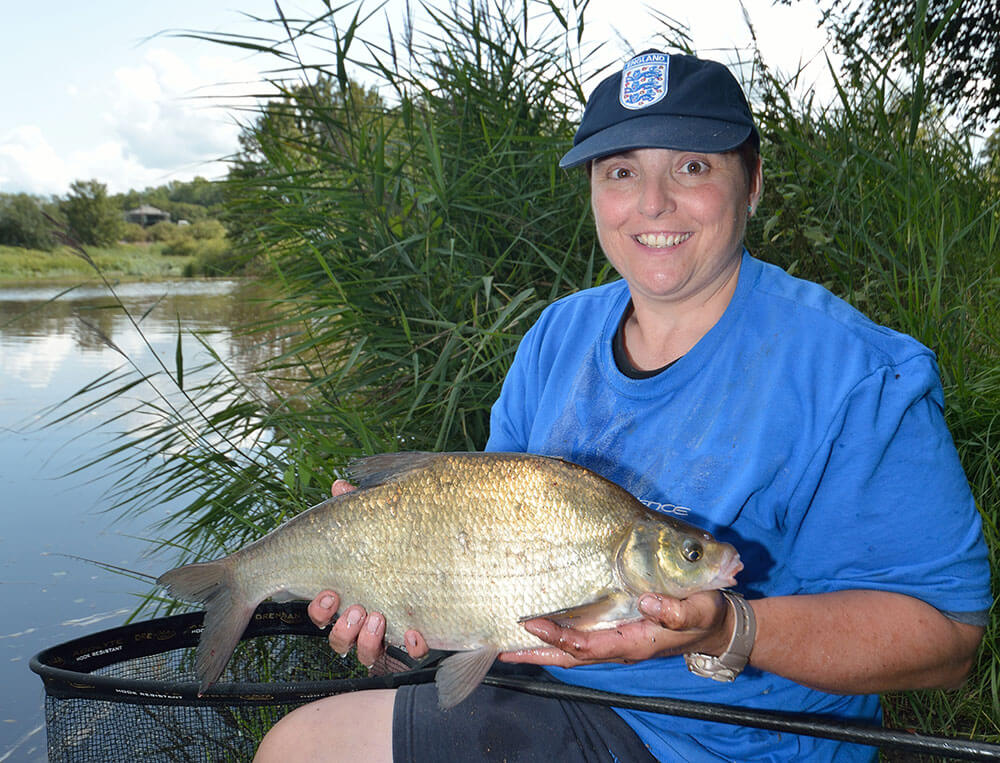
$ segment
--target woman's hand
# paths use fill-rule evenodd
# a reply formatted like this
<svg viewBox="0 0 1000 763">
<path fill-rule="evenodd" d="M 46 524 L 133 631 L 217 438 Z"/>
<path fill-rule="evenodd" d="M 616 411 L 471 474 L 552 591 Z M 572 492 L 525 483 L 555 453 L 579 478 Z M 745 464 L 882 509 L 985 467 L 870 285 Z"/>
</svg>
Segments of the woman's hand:
<svg viewBox="0 0 1000 763">
<path fill-rule="evenodd" d="M 726 649 L 734 626 L 731 608 L 717 591 L 695 593 L 684 600 L 657 594 L 645 594 L 640 598 L 639 607 L 645 619 L 612 628 L 584 631 L 562 626 L 543 618 L 525 621 L 526 630 L 552 646 L 502 653 L 498 659 L 507 662 L 518 662 L 569 667 L 602 662 L 632 663 L 651 658 L 691 652 L 701 652 L 718 655 Z"/>
<path fill-rule="evenodd" d="M 385 651 L 384 639 L 386 627 L 385 617 L 380 612 L 367 612 L 361 605 L 352 605 L 334 622 L 328 638 L 331 648 L 339 654 L 343 655 L 350 651 L 352 646 L 356 646 L 358 660 L 365 666 L 372 666 Z M 309 618 L 320 628 L 329 625 L 340 606 L 340 597 L 335 591 L 326 590 L 319 593 L 308 606 Z M 429 649 L 423 637 L 418 631 L 408 630 L 404 636 L 406 651 L 415 659 L 425 656 Z"/>
<path fill-rule="evenodd" d="M 372 666 L 385 650 L 384 638 L 386 627 L 385 617 L 379 612 L 367 612 L 361 605 L 351 605 L 336 621 L 331 629 L 328 639 L 331 646 L 338 654 L 345 655 L 352 646 L 356 646 L 358 659 L 364 666 Z M 340 597 L 335 591 L 326 590 L 319 593 L 308 606 L 307 613 L 316 626 L 322 628 L 330 624 L 340 607 Z M 415 630 L 405 632 L 405 647 L 412 658 L 422 658 L 429 650 L 423 636 Z M 331 495 L 336 496 L 352 491 L 356 488 L 345 480 L 339 479 L 332 484 Z"/>
</svg>

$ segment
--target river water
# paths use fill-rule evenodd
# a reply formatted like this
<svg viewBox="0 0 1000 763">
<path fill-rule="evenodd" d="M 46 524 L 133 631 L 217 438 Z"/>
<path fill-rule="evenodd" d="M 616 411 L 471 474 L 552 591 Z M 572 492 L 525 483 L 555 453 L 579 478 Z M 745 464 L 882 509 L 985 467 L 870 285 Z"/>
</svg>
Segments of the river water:
<svg viewBox="0 0 1000 763">
<path fill-rule="evenodd" d="M 94 469 L 68 474 L 107 445 L 109 434 L 94 425 L 134 405 L 135 398 L 152 394 L 137 387 L 131 399 L 112 402 L 87 415 L 49 426 L 56 416 L 51 409 L 91 381 L 126 364 L 122 354 L 108 346 L 107 338 L 143 370 L 154 370 L 156 359 L 143 340 L 143 336 L 169 367 L 174 361 L 180 324 L 185 368 L 190 369 L 210 357 L 193 331 L 240 371 L 251 367 L 266 352 L 260 343 L 233 330 L 251 319 L 256 308 L 233 280 L 180 280 L 167 282 L 122 284 L 115 289 L 122 303 L 140 323 L 141 335 L 104 287 L 88 285 L 69 290 L 47 286 L 0 286 L 0 613 L 0 763 L 46 760 L 42 680 L 29 670 L 29 658 L 40 650 L 89 633 L 120 625 L 150 589 L 148 584 L 65 555 L 86 557 L 155 576 L 171 566 L 172 556 L 149 557 L 151 525 L 179 505 L 164 504 L 143 517 L 123 519 L 107 511 L 114 475 Z"/>
</svg>

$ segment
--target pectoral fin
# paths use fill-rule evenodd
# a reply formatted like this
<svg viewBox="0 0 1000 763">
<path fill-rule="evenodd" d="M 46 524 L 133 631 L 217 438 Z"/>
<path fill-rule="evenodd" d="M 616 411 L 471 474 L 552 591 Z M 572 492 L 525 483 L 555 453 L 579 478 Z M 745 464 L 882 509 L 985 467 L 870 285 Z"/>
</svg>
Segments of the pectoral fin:
<svg viewBox="0 0 1000 763">
<path fill-rule="evenodd" d="M 613 591 L 587 603 L 551 612 L 519 618 L 519 623 L 536 618 L 543 618 L 551 620 L 559 625 L 585 631 L 606 628 L 625 622 L 633 621 L 641 617 L 635 595 L 622 591 Z"/>
<path fill-rule="evenodd" d="M 487 646 L 473 651 L 459 652 L 443 660 L 436 674 L 435 680 L 438 690 L 438 704 L 441 709 L 447 709 L 460 703 L 482 682 L 500 651 Z"/>
</svg>

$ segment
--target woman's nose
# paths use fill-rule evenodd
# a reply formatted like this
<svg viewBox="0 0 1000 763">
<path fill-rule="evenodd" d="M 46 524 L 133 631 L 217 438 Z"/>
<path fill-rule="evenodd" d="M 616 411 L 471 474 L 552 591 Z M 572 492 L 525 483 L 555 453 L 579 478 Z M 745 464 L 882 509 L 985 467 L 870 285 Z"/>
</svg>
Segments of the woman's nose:
<svg viewBox="0 0 1000 763">
<path fill-rule="evenodd" d="M 639 204 L 641 213 L 647 217 L 654 218 L 672 209 L 674 205 L 673 194 L 669 186 L 669 182 L 666 178 L 658 177 L 648 177 L 643 179 L 640 190 Z"/>
</svg>

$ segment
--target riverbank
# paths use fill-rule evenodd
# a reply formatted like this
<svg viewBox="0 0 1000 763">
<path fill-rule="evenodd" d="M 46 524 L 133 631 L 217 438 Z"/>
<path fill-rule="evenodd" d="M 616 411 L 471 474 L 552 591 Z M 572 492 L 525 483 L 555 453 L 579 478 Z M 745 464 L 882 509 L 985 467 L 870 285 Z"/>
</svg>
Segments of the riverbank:
<svg viewBox="0 0 1000 763">
<path fill-rule="evenodd" d="M 87 247 L 87 252 L 106 278 L 154 279 L 182 277 L 188 274 L 196 257 L 163 254 L 164 243 L 141 243 L 137 244 L 123 244 L 107 247 Z M 0 246 L 0 284 L 21 281 L 99 280 L 100 277 L 91 264 L 69 247 L 58 247 L 51 251 L 4 246 Z"/>
</svg>

